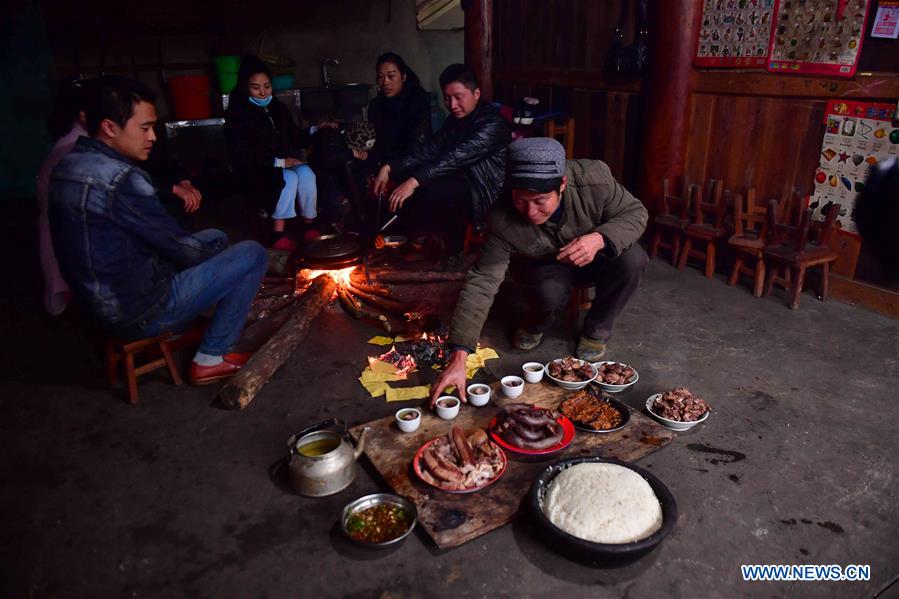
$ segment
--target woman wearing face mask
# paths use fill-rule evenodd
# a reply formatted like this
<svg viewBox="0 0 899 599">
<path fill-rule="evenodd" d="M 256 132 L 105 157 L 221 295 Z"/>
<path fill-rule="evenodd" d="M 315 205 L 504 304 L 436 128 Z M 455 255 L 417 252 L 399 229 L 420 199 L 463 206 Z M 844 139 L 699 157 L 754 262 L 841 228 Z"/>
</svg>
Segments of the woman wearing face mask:
<svg viewBox="0 0 899 599">
<path fill-rule="evenodd" d="M 261 213 L 270 213 L 273 220 L 272 248 L 294 250 L 296 244 L 285 234 L 285 220 L 296 217 L 297 209 L 307 227 L 304 237 L 306 241 L 319 236 L 310 226 L 316 216 L 317 193 L 315 174 L 303 160 L 302 148 L 307 146 L 315 128 L 302 129 L 294 122 L 288 108 L 272 95 L 271 74 L 259 57 L 247 56 L 242 60 L 236 85 L 230 96 L 226 117 L 225 134 L 233 168 L 244 195 L 256 201 Z"/>
<path fill-rule="evenodd" d="M 376 65 L 377 82 L 379 93 L 369 104 L 368 117 L 375 129 L 376 137 L 375 147 L 368 156 L 376 165 L 406 154 L 414 144 L 427 140 L 431 136 L 430 103 L 428 94 L 422 89 L 419 79 L 398 54 L 387 52 L 378 57 Z"/>
</svg>

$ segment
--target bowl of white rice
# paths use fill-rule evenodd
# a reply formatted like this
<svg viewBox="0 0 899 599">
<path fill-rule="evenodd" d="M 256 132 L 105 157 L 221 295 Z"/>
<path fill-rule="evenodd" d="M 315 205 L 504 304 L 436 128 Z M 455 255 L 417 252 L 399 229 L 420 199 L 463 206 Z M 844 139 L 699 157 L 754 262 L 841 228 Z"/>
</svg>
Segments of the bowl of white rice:
<svg viewBox="0 0 899 599">
<path fill-rule="evenodd" d="M 546 467 L 535 479 L 530 492 L 529 503 L 544 535 L 552 547 L 578 561 L 595 564 L 604 564 L 632 561 L 649 553 L 672 531 L 677 518 L 676 502 L 666 486 L 655 476 L 643 469 L 618 460 L 595 457 L 585 457 L 564 460 Z"/>
</svg>

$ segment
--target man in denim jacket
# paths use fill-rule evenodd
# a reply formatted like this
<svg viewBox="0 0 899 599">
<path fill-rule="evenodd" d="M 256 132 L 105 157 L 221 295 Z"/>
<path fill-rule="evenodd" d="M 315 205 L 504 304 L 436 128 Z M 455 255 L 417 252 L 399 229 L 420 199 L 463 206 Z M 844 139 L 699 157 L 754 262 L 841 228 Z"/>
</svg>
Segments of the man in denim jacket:
<svg viewBox="0 0 899 599">
<path fill-rule="evenodd" d="M 147 160 L 155 140 L 155 94 L 138 82 L 122 78 L 107 78 L 98 86 L 88 104 L 87 127 L 90 138 L 80 137 L 71 153 L 54 169 L 51 178 L 49 207 L 51 229 L 61 268 L 75 296 L 110 333 L 127 338 L 142 338 L 182 329 L 212 304 L 217 308 L 191 366 L 191 382 L 205 384 L 233 375 L 250 356 L 227 352 L 244 326 L 246 316 L 266 269 L 266 253 L 260 245 L 248 240 L 229 247 L 227 236 L 217 229 L 191 234 L 181 229 L 162 206 L 147 174 L 135 163 Z"/>
</svg>

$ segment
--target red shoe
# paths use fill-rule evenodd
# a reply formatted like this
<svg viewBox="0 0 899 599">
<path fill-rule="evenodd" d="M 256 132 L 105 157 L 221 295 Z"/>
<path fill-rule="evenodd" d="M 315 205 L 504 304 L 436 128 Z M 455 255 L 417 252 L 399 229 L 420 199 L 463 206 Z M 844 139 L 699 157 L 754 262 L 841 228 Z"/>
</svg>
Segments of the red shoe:
<svg viewBox="0 0 899 599">
<path fill-rule="evenodd" d="M 228 378 L 234 375 L 241 369 L 241 365 L 225 359 L 221 363 L 214 366 L 203 366 L 192 361 L 190 368 L 190 383 L 196 386 L 208 385 L 220 380 Z"/>
<path fill-rule="evenodd" d="M 280 238 L 272 245 L 272 249 L 286 251 L 293 253 L 296 249 L 296 243 L 289 238 L 285 235 Z"/>
<path fill-rule="evenodd" d="M 233 353 L 227 353 L 223 355 L 223 359 L 236 365 L 241 366 L 245 365 L 254 354 L 251 352 L 235 352 Z"/>
</svg>

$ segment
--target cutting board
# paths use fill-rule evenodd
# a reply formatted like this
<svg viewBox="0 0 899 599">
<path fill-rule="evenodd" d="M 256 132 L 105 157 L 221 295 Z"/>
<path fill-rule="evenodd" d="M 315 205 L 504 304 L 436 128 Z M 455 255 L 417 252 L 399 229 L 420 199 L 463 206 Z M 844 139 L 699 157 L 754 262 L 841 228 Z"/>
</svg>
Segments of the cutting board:
<svg viewBox="0 0 899 599">
<path fill-rule="evenodd" d="M 486 428 L 503 403 L 521 401 L 547 408 L 556 408 L 569 393 L 549 381 L 527 385 L 521 397 L 515 400 L 504 398 L 497 382 L 491 385 L 493 390 L 490 403 L 480 409 L 463 403 L 458 417 L 450 421 L 442 420 L 429 410 L 423 410 L 422 426 L 414 433 L 402 433 L 396 425 L 394 415 L 351 428 L 351 432 L 357 439 L 364 427 L 369 427 L 365 443 L 365 455 L 396 493 L 407 498 L 417 506 L 420 525 L 441 549 L 456 547 L 508 523 L 517 514 L 536 474 L 549 464 L 563 459 L 587 455 L 617 458 L 626 462 L 634 462 L 668 444 L 677 435 L 641 413 L 632 410 L 629 424 L 619 431 L 605 434 L 577 431 L 573 442 L 564 450 L 538 458 L 507 452 L 508 466 L 502 477 L 489 487 L 473 493 L 457 494 L 441 491 L 421 481 L 411 468 L 412 460 L 419 447 L 432 438 L 447 433 L 454 424 L 467 429 Z"/>
</svg>

